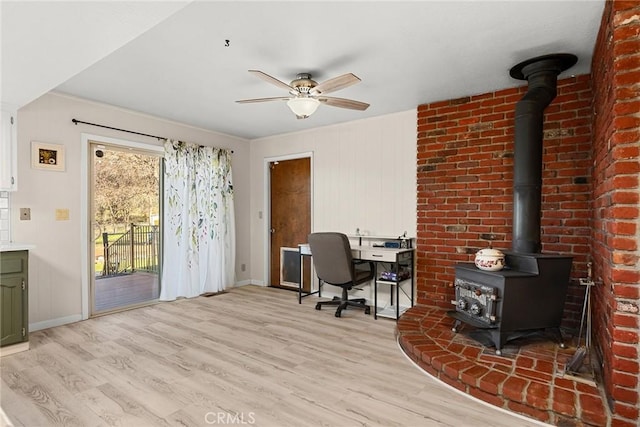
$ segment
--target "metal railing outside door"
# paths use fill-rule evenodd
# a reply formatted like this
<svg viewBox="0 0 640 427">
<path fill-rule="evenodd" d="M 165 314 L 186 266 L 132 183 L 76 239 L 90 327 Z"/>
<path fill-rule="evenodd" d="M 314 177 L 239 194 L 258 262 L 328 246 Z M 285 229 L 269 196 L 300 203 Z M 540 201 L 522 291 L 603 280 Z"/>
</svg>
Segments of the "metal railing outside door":
<svg viewBox="0 0 640 427">
<path fill-rule="evenodd" d="M 107 277 L 122 274 L 128 274 L 139 271 L 158 273 L 159 269 L 158 255 L 159 253 L 159 227 L 156 225 L 138 225 L 131 223 L 128 230 L 113 242 L 109 242 L 110 233 L 103 233 L 98 239 L 102 238 L 104 258 L 103 267 L 101 273 L 98 277 Z"/>
</svg>

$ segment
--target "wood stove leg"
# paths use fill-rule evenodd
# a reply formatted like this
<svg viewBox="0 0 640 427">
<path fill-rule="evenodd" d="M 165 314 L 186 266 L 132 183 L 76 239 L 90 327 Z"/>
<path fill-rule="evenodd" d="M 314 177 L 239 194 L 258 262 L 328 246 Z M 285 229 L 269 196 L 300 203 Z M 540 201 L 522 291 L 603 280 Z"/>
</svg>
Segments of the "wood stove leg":
<svg viewBox="0 0 640 427">
<path fill-rule="evenodd" d="M 462 322 L 461 321 L 456 319 L 454 324 L 452 328 L 452 330 L 455 334 L 456 333 L 459 331 L 459 326 L 460 326 Z"/>
<path fill-rule="evenodd" d="M 500 331 L 492 331 L 491 335 L 496 349 L 495 354 L 499 356 L 503 353 L 502 352 L 503 342 L 506 342 L 506 339 L 509 334 L 505 332 L 506 333 L 504 333 Z"/>
<path fill-rule="evenodd" d="M 552 334 L 559 346 L 559 347 L 563 349 L 566 348 L 563 335 L 560 328 L 558 327 L 556 328 L 550 328 L 549 331 Z"/>
</svg>

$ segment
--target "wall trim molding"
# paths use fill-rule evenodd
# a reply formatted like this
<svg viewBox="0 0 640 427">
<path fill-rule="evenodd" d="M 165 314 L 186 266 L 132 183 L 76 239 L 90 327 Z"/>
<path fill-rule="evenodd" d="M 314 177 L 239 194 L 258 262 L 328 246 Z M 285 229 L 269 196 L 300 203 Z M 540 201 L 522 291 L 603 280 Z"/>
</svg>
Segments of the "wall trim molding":
<svg viewBox="0 0 640 427">
<path fill-rule="evenodd" d="M 82 314 L 77 314 L 48 320 L 29 324 L 29 328 L 30 332 L 41 330 L 76 322 L 83 320 Z"/>
<path fill-rule="evenodd" d="M 3 347 L 0 348 L 0 358 L 21 352 L 29 350 L 30 346 L 29 341 L 20 343 L 14 344 Z M 3 418 L 2 408 L 0 406 L 0 426 L 13 426 L 13 424 L 2 424 Z"/>
</svg>

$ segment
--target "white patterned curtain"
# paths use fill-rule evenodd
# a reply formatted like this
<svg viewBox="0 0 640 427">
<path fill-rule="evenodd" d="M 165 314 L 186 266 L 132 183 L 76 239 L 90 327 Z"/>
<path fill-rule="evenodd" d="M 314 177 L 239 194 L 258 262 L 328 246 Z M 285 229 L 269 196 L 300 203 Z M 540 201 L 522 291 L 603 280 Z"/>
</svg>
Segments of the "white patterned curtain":
<svg viewBox="0 0 640 427">
<path fill-rule="evenodd" d="M 230 150 L 199 146 L 195 144 L 169 140 L 165 143 L 164 222 L 164 251 L 162 285 L 160 300 L 169 301 L 181 297 L 193 297 L 210 292 L 219 292 L 235 283 L 235 237 L 234 204 Z"/>
</svg>

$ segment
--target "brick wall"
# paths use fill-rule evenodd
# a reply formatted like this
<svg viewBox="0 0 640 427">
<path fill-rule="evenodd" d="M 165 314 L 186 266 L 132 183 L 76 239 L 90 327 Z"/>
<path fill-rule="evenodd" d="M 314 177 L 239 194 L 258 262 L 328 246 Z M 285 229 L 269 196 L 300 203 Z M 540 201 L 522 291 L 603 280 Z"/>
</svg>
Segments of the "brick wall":
<svg viewBox="0 0 640 427">
<path fill-rule="evenodd" d="M 640 160 L 640 2 L 634 1 L 606 2 L 592 64 L 592 75 L 594 96 L 593 151 L 593 207 L 592 254 L 597 285 L 594 289 L 594 342 L 601 356 L 605 388 L 613 410 L 613 426 L 636 426 L 638 421 L 640 367 L 638 330 L 640 325 L 638 311 L 640 304 L 640 254 L 638 245 L 640 241 L 639 188 Z"/>
<path fill-rule="evenodd" d="M 514 114 L 516 104 L 527 90 L 526 86 L 474 96 L 418 106 L 417 177 L 418 188 L 417 249 L 417 303 L 449 307 L 453 297 L 454 263 L 473 262 L 475 252 L 491 243 L 496 248 L 508 250 L 511 245 Z M 542 204 L 542 252 L 569 254 L 574 257 L 572 278 L 585 277 L 589 253 L 591 174 L 591 113 L 592 95 L 589 76 L 573 77 L 558 81 L 558 95 L 545 111 Z M 565 324 L 575 327 L 579 321 L 584 290 L 574 283 L 570 286 L 565 313 Z"/>
<path fill-rule="evenodd" d="M 559 80 L 557 99 L 545 110 L 542 233 L 543 252 L 557 252 L 574 255 L 573 279 L 586 276 L 587 262 L 592 261 L 596 285 L 593 290 L 594 314 L 594 344 L 602 362 L 605 389 L 613 412 L 612 426 L 636 426 L 640 415 L 640 167 L 640 1 L 607 1 L 593 58 L 592 75 Z M 454 263 L 471 262 L 476 251 L 491 242 L 495 248 L 509 249 L 511 239 L 513 143 L 513 124 L 515 104 L 527 90 L 523 87 L 418 106 L 418 139 L 417 178 L 418 182 L 417 303 L 449 307 L 453 295 Z M 570 286 L 563 324 L 574 328 L 579 317 L 584 289 L 574 282 Z"/>
</svg>

